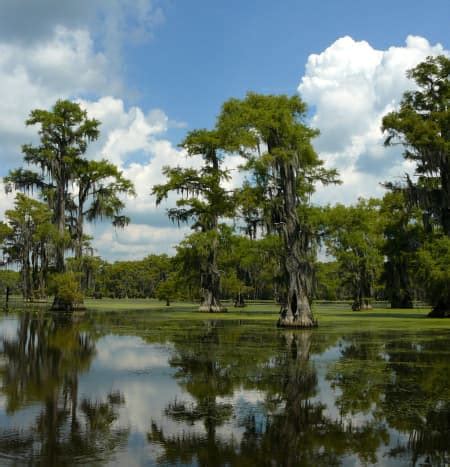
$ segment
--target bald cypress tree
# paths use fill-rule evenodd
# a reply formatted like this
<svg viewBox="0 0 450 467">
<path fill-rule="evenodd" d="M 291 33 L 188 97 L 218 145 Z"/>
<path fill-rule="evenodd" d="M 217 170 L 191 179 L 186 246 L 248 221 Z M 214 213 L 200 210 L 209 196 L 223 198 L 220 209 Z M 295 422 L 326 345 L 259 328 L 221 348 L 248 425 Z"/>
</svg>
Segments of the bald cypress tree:
<svg viewBox="0 0 450 467">
<path fill-rule="evenodd" d="M 311 309 L 310 302 L 312 294 L 312 271 L 314 234 L 308 214 L 309 199 L 315 188 L 317 182 L 327 183 L 336 182 L 336 171 L 326 170 L 310 142 L 319 133 L 305 124 L 306 104 L 297 96 L 290 97 L 283 95 L 278 96 L 249 93 L 244 100 L 231 99 L 224 104 L 219 120 L 218 127 L 229 151 L 239 152 L 247 161 L 245 168 L 251 173 L 248 183 L 254 188 L 253 192 L 255 205 L 260 212 L 261 223 L 269 233 L 274 232 L 279 234 L 283 242 L 282 265 L 284 276 L 285 297 L 279 320 L 279 326 L 311 327 L 316 325 Z"/>
<path fill-rule="evenodd" d="M 450 316 L 450 288 L 448 277 L 450 250 L 450 58 L 443 56 L 430 57 L 409 71 L 408 76 L 416 83 L 416 89 L 405 93 L 398 109 L 383 117 L 382 128 L 387 135 L 385 143 L 388 147 L 397 144 L 403 145 L 405 159 L 415 163 L 415 174 L 411 177 L 407 175 L 405 181 L 400 184 L 386 184 L 389 188 L 405 192 L 409 206 L 420 208 L 423 212 L 424 225 L 428 238 L 418 259 L 422 262 L 419 281 L 425 285 L 427 294 L 433 307 L 432 316 Z"/>
<path fill-rule="evenodd" d="M 450 236 L 450 59 L 444 56 L 428 57 L 428 58 L 414 68 L 408 71 L 407 76 L 415 82 L 417 89 L 404 93 L 399 109 L 389 113 L 382 120 L 382 130 L 387 134 L 385 145 L 390 146 L 399 144 L 403 146 L 405 159 L 415 163 L 415 178 L 407 176 L 403 186 L 397 188 L 404 188 L 410 203 L 419 207 L 424 211 L 426 224 L 430 228 L 438 226 L 446 236 Z"/>
<path fill-rule="evenodd" d="M 166 183 L 154 186 L 152 192 L 156 197 L 157 206 L 167 198 L 170 192 L 175 192 L 180 195 L 175 207 L 168 210 L 168 217 L 178 223 L 192 223 L 191 228 L 198 233 L 192 237 L 201 253 L 203 259 L 200 263 L 202 301 L 199 311 L 214 312 L 226 311 L 220 303 L 220 274 L 218 266 L 219 228 L 220 219 L 233 216 L 234 210 L 234 202 L 232 194 L 225 189 L 222 183 L 230 178 L 227 170 L 223 168 L 223 158 L 222 143 L 216 131 L 196 130 L 189 133 L 181 145 L 187 152 L 189 156 L 201 156 L 203 163 L 200 169 L 175 167 L 165 167 L 163 173 L 167 179 Z"/>
<path fill-rule="evenodd" d="M 123 227 L 129 220 L 120 214 L 124 204 L 119 197 L 120 194 L 134 194 L 133 186 L 114 165 L 105 160 L 99 161 L 91 161 L 86 158 L 86 152 L 90 143 L 98 138 L 100 122 L 95 119 L 88 118 L 87 112 L 77 103 L 66 100 L 58 100 L 50 110 L 34 109 L 25 124 L 38 127 L 39 143 L 23 145 L 24 161 L 28 167 L 12 170 L 4 179 L 8 191 L 15 189 L 28 192 L 37 191 L 46 202 L 53 213 L 52 222 L 56 229 L 52 270 L 59 274 L 66 272 L 65 251 L 70 248 L 74 249 L 76 258 L 81 258 L 84 235 L 83 227 L 85 218 L 90 221 L 103 217 L 112 218 L 115 225 Z M 56 293 L 52 308 L 56 310 L 71 310 L 75 306 Z"/>
<path fill-rule="evenodd" d="M 55 270 L 60 273 L 65 271 L 64 251 L 66 246 L 64 240 L 66 236 L 66 213 L 69 185 L 73 182 L 77 165 L 87 149 L 88 143 L 98 138 L 100 122 L 94 119 L 89 119 L 86 112 L 80 108 L 79 104 L 65 100 L 58 100 L 51 110 L 36 109 L 32 111 L 26 125 L 37 126 L 40 140 L 38 145 L 27 144 L 22 147 L 25 163 L 38 170 L 21 168 L 13 171 L 4 179 L 8 186 L 27 191 L 36 190 L 46 197 L 54 213 L 54 223 L 57 228 L 59 238 L 55 246 Z"/>
</svg>

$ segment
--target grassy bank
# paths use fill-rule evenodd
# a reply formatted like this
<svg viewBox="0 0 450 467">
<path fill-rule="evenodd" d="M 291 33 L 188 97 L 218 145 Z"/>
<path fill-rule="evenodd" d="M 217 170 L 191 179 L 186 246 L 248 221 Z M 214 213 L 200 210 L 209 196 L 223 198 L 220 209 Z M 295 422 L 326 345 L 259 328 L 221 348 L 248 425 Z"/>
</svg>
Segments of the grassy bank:
<svg viewBox="0 0 450 467">
<path fill-rule="evenodd" d="M 271 302 L 250 304 L 245 308 L 237 309 L 228 303 L 228 313 L 213 314 L 201 313 L 197 311 L 198 304 L 185 302 L 175 302 L 167 307 L 160 301 L 148 299 L 122 299 L 118 300 L 110 299 L 94 300 L 88 299 L 85 303 L 90 313 L 94 315 L 107 313 L 109 315 L 124 314 L 134 321 L 145 323 L 156 322 L 161 325 L 160 321 L 173 320 L 233 320 L 257 322 L 275 325 L 278 316 L 279 306 Z M 318 320 L 320 329 L 331 331 L 356 330 L 366 331 L 375 330 L 408 330 L 415 331 L 437 329 L 450 329 L 450 319 L 436 319 L 426 318 L 430 308 L 418 308 L 407 310 L 384 308 L 375 308 L 369 311 L 352 312 L 349 305 L 340 303 L 338 304 L 318 304 L 313 306 L 314 313 Z"/>
</svg>

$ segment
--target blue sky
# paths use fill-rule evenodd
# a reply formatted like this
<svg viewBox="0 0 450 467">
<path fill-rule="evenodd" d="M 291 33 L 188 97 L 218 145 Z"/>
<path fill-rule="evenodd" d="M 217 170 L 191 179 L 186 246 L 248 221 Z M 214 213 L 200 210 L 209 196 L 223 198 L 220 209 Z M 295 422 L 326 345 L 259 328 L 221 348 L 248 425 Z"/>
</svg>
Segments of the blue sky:
<svg viewBox="0 0 450 467">
<path fill-rule="evenodd" d="M 360 196 L 382 196 L 379 182 L 393 179 L 415 169 L 402 160 L 400 149 L 383 149 L 380 127 L 381 116 L 397 106 L 403 92 L 412 86 L 404 72 L 431 54 L 450 53 L 450 1 L 436 0 L 428 5 L 421 1 L 389 1 L 323 0 L 319 2 L 289 1 L 123 0 L 79 0 L 75 3 L 50 0 L 2 0 L 0 22 L 0 144 L 1 176 L 21 163 L 20 145 L 36 139 L 36 131 L 23 125 L 30 110 L 37 107 L 48 108 L 59 98 L 78 99 L 90 115 L 102 120 L 102 137 L 90 148 L 89 157 L 105 157 L 117 164 L 137 186 L 138 198 L 127 201 L 127 212 L 133 221 L 126 230 L 117 232 L 106 222 L 89 227 L 99 254 L 110 259 L 138 258 L 152 252 L 169 252 L 188 230 L 171 225 L 165 215 L 165 206 L 157 209 L 150 193 L 152 185 L 161 181 L 161 167 L 166 164 L 198 165 L 197 160 L 188 161 L 177 145 L 189 129 L 212 126 L 222 103 L 230 97 L 242 97 L 248 92 L 300 94 L 310 107 L 311 124 L 321 130 L 321 136 L 313 143 L 328 167 L 338 168 L 344 183 L 340 187 L 326 188 L 318 187 L 314 203 L 353 202 Z M 0 193 L 0 212 L 12 205 L 13 197 Z M 242 178 L 235 169 L 231 184 L 236 186 Z M 239 159 L 230 157 L 226 164 L 236 169 Z"/>
<path fill-rule="evenodd" d="M 356 40 L 366 40 L 375 48 L 384 49 L 393 45 L 402 45 L 409 34 L 426 37 L 431 43 L 440 42 L 446 45 L 450 38 L 450 2 L 444 0 L 432 1 L 433 7 L 426 8 L 424 2 L 399 0 L 389 1 L 321 0 L 317 2 L 293 1 L 215 1 L 192 0 L 188 1 L 173 1 L 165 7 L 165 22 L 156 30 L 152 41 L 138 46 L 130 44 L 125 53 L 126 62 L 125 70 L 127 83 L 139 93 L 137 100 L 145 106 L 162 108 L 174 119 L 186 122 L 193 127 L 210 126 L 223 101 L 232 96 L 243 96 L 248 89 L 264 93 L 295 93 L 309 55 L 323 50 L 340 37 L 349 35 Z"/>
</svg>

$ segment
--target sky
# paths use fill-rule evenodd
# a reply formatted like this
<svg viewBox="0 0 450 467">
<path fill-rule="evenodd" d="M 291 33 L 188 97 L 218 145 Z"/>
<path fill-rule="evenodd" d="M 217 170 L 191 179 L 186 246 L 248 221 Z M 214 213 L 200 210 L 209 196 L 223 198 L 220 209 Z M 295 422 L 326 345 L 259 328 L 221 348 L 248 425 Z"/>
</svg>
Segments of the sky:
<svg viewBox="0 0 450 467">
<path fill-rule="evenodd" d="M 379 0 L 375 2 L 351 0 L 308 2 L 301 0 L 268 1 L 204 0 L 79 0 L 73 3 L 54 0 L 0 0 L 0 177 L 22 164 L 21 144 L 37 142 L 36 129 L 23 124 L 33 108 L 50 108 L 58 98 L 76 99 L 94 117 L 102 121 L 100 138 L 89 149 L 87 157 L 111 159 L 136 185 L 137 197 L 126 200 L 126 213 L 132 221 L 124 230 L 115 230 L 107 221 L 87 226 L 98 254 L 110 260 L 141 258 L 151 253 L 173 252 L 175 246 L 190 229 L 170 224 L 164 210 L 175 202 L 172 196 L 166 205 L 157 208 L 150 192 L 154 184 L 164 182 L 160 171 L 164 165 L 198 166 L 198 159 L 188 159 L 178 145 L 188 131 L 197 128 L 211 128 L 223 102 L 231 97 L 244 97 L 246 92 L 299 94 L 309 107 L 309 123 L 321 132 L 313 144 L 327 167 L 338 169 L 343 185 L 323 188 L 319 185 L 312 201 L 318 204 L 355 202 L 360 196 L 383 196 L 380 182 L 397 179 L 414 168 L 403 160 L 400 148 L 384 149 L 380 125 L 382 116 L 397 107 L 404 91 L 414 86 L 404 73 L 429 55 L 450 54 L 450 1 L 436 0 L 427 5 L 419 0 Z M 237 186 L 242 178 L 237 169 L 239 157 L 229 157 L 226 162 L 233 175 L 230 185 Z M 13 205 L 14 194 L 7 195 L 0 188 L 0 215 Z"/>
</svg>

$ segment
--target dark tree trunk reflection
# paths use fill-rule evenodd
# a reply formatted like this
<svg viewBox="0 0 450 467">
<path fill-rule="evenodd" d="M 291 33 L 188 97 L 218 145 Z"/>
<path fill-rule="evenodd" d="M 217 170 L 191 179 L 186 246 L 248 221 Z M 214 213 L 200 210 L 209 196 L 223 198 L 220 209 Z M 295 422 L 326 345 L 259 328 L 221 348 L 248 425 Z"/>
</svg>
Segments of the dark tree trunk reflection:
<svg viewBox="0 0 450 467">
<path fill-rule="evenodd" d="M 94 459 L 99 463 L 111 456 L 113 450 L 128 437 L 128 429 L 114 428 L 114 422 L 118 416 L 117 410 L 125 402 L 120 394 L 110 393 L 105 400 L 90 400 L 79 395 L 79 374 L 88 370 L 95 354 L 95 343 L 91 335 L 72 322 L 71 318 L 50 319 L 23 314 L 20 318 L 18 329 L 15 338 L 3 338 L 1 354 L 3 361 L 0 371 L 2 383 L 1 390 L 6 399 L 6 409 L 9 415 L 33 404 L 39 404 L 40 412 L 29 425 L 13 435 L 14 443 L 4 430 L 0 430 L 0 452 L 13 458 L 21 458 L 34 465 L 57 466 L 71 465 L 78 459 Z"/>
</svg>

